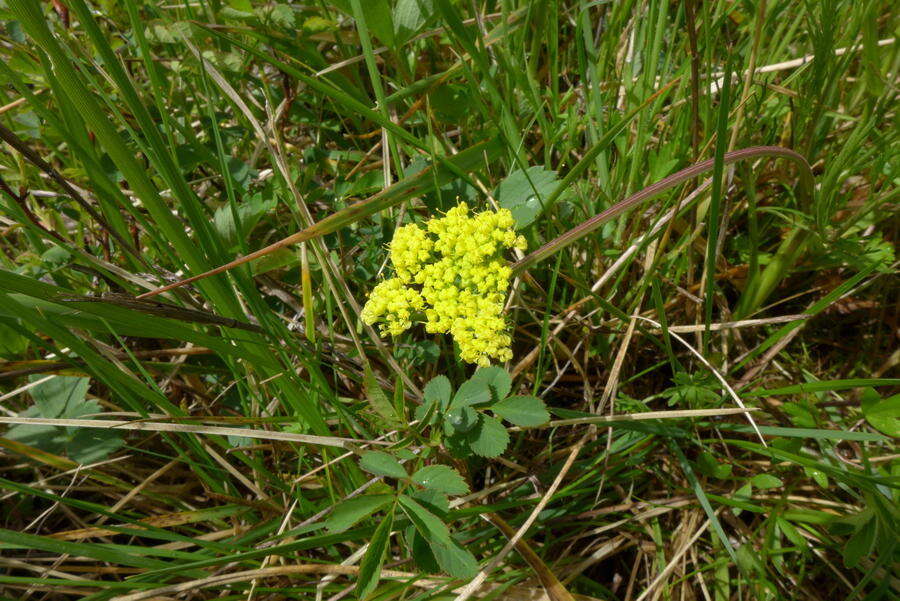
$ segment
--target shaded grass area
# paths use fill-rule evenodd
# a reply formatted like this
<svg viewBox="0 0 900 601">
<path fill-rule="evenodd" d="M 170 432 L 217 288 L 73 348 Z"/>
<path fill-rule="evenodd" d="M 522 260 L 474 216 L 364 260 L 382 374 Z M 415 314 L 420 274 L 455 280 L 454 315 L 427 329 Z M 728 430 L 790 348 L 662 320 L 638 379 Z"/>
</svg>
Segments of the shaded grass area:
<svg viewBox="0 0 900 601">
<path fill-rule="evenodd" d="M 373 598 L 454 598 L 467 582 L 423 567 L 407 517 L 367 517 L 340 533 L 324 527 L 336 504 L 362 493 L 392 493 L 392 486 L 358 468 L 356 456 L 366 446 L 403 448 L 457 468 L 470 490 L 445 511 L 454 539 L 491 570 L 474 595 L 517 599 L 546 592 L 554 599 L 888 599 L 896 596 L 898 434 L 896 218 L 898 165 L 896 17 L 889 2 L 637 2 L 353 0 L 299 4 L 248 1 L 168 3 L 21 0 L 1 3 L 0 310 L 0 410 L 10 424 L 22 418 L 135 420 L 127 429 L 27 424 L 0 430 L 0 593 L 8 599 L 349 599 L 367 570 L 363 545 L 379 539 L 387 550 Z M 416 330 L 385 340 L 357 318 L 366 293 L 390 271 L 385 249 L 396 227 L 442 213 L 461 201 L 480 208 L 511 207 L 538 261 L 519 256 L 508 309 L 513 331 L 512 392 L 540 396 L 555 420 L 545 427 L 515 429 L 502 459 L 454 458 L 406 428 L 431 378 L 445 374 L 456 387 L 472 374 L 449 339 Z M 272 250 L 229 270 L 141 302 L 136 297 L 272 245 Z M 711 163 L 627 212 L 617 203 L 704 159 Z M 491 563 L 536 508 L 540 509 L 514 551 Z M 786 147 L 801 157 L 793 163 L 743 148 Z M 400 435 L 383 416 L 385 403 L 400 414 Z M 748 414 L 725 411 L 741 404 L 760 409 Z"/>
</svg>

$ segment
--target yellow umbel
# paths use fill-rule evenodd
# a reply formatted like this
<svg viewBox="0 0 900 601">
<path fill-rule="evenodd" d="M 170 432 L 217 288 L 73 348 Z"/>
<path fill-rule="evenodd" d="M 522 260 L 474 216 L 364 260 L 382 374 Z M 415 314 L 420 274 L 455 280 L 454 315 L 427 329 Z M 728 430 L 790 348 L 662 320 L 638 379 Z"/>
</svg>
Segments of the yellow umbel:
<svg viewBox="0 0 900 601">
<path fill-rule="evenodd" d="M 467 204 L 461 203 L 443 217 L 427 220 L 424 229 L 414 224 L 398 228 L 390 245 L 390 258 L 397 276 L 379 283 L 371 292 L 362 313 L 362 319 L 369 325 L 382 321 L 381 332 L 396 336 L 410 327 L 415 313 L 424 313 L 426 331 L 433 333 L 451 333 L 459 346 L 461 359 L 483 366 L 489 365 L 491 360 L 505 361 L 511 358 L 510 339 L 503 311 L 511 270 L 501 255 L 509 248 L 526 249 L 526 239 L 515 234 L 513 217 L 509 210 L 486 211 L 470 215 Z"/>
</svg>

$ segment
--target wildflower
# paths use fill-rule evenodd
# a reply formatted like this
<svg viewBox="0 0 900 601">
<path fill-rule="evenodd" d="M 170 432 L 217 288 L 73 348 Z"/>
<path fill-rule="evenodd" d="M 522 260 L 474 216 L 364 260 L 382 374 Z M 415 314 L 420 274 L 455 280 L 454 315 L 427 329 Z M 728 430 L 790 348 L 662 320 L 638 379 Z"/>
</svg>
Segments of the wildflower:
<svg viewBox="0 0 900 601">
<path fill-rule="evenodd" d="M 527 241 L 513 231 L 514 220 L 509 210 L 486 211 L 470 215 L 467 203 L 461 203 L 441 217 L 428 220 L 423 228 L 413 224 L 398 228 L 390 245 L 390 257 L 396 276 L 381 282 L 372 290 L 361 316 L 367 325 L 382 321 L 381 332 L 397 336 L 412 325 L 414 314 L 424 316 L 426 331 L 430 333 L 450 333 L 459 346 L 461 359 L 484 366 L 492 360 L 505 361 L 511 358 L 511 341 L 503 311 L 511 270 L 501 254 L 511 248 L 525 249 Z"/>
</svg>

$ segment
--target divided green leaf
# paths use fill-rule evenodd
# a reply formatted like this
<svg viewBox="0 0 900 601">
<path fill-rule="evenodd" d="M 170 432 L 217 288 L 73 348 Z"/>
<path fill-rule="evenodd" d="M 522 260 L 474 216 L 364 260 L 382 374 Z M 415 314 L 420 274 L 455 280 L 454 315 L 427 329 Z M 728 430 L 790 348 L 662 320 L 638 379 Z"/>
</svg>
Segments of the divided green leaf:
<svg viewBox="0 0 900 601">
<path fill-rule="evenodd" d="M 12 426 L 6 433 L 4 437 L 56 454 L 63 454 L 80 463 L 87 464 L 103 460 L 123 445 L 122 432 L 118 430 L 93 428 L 45 426 L 41 425 L 20 424 Z M 35 417 L 65 419 L 76 419 L 103 412 L 97 401 L 86 399 L 89 382 L 89 378 L 56 376 L 31 388 L 29 392 L 36 403 L 21 413 L 21 417 Z M 31 381 L 36 381 L 46 376 L 32 376 Z"/>
</svg>

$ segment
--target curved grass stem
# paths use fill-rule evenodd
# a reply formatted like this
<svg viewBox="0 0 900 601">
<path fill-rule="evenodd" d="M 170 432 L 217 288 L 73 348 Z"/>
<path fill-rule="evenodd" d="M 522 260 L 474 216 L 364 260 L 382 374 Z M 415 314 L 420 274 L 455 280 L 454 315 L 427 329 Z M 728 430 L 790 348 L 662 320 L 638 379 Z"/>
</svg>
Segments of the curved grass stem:
<svg viewBox="0 0 900 601">
<path fill-rule="evenodd" d="M 714 165 L 714 158 L 695 164 L 665 178 L 639 191 L 545 244 L 512 265 L 513 274 L 519 274 L 571 244 L 592 233 L 604 224 L 644 202 L 655 198 L 678 185 L 712 169 Z M 788 159 L 797 165 L 799 172 L 798 195 L 804 208 L 812 207 L 814 191 L 814 178 L 810 165 L 802 155 L 790 149 L 774 146 L 757 146 L 729 152 L 724 154 L 724 165 L 761 157 L 772 157 Z M 775 286 L 770 284 L 769 292 Z M 796 257 L 796 249 L 791 256 Z"/>
</svg>

